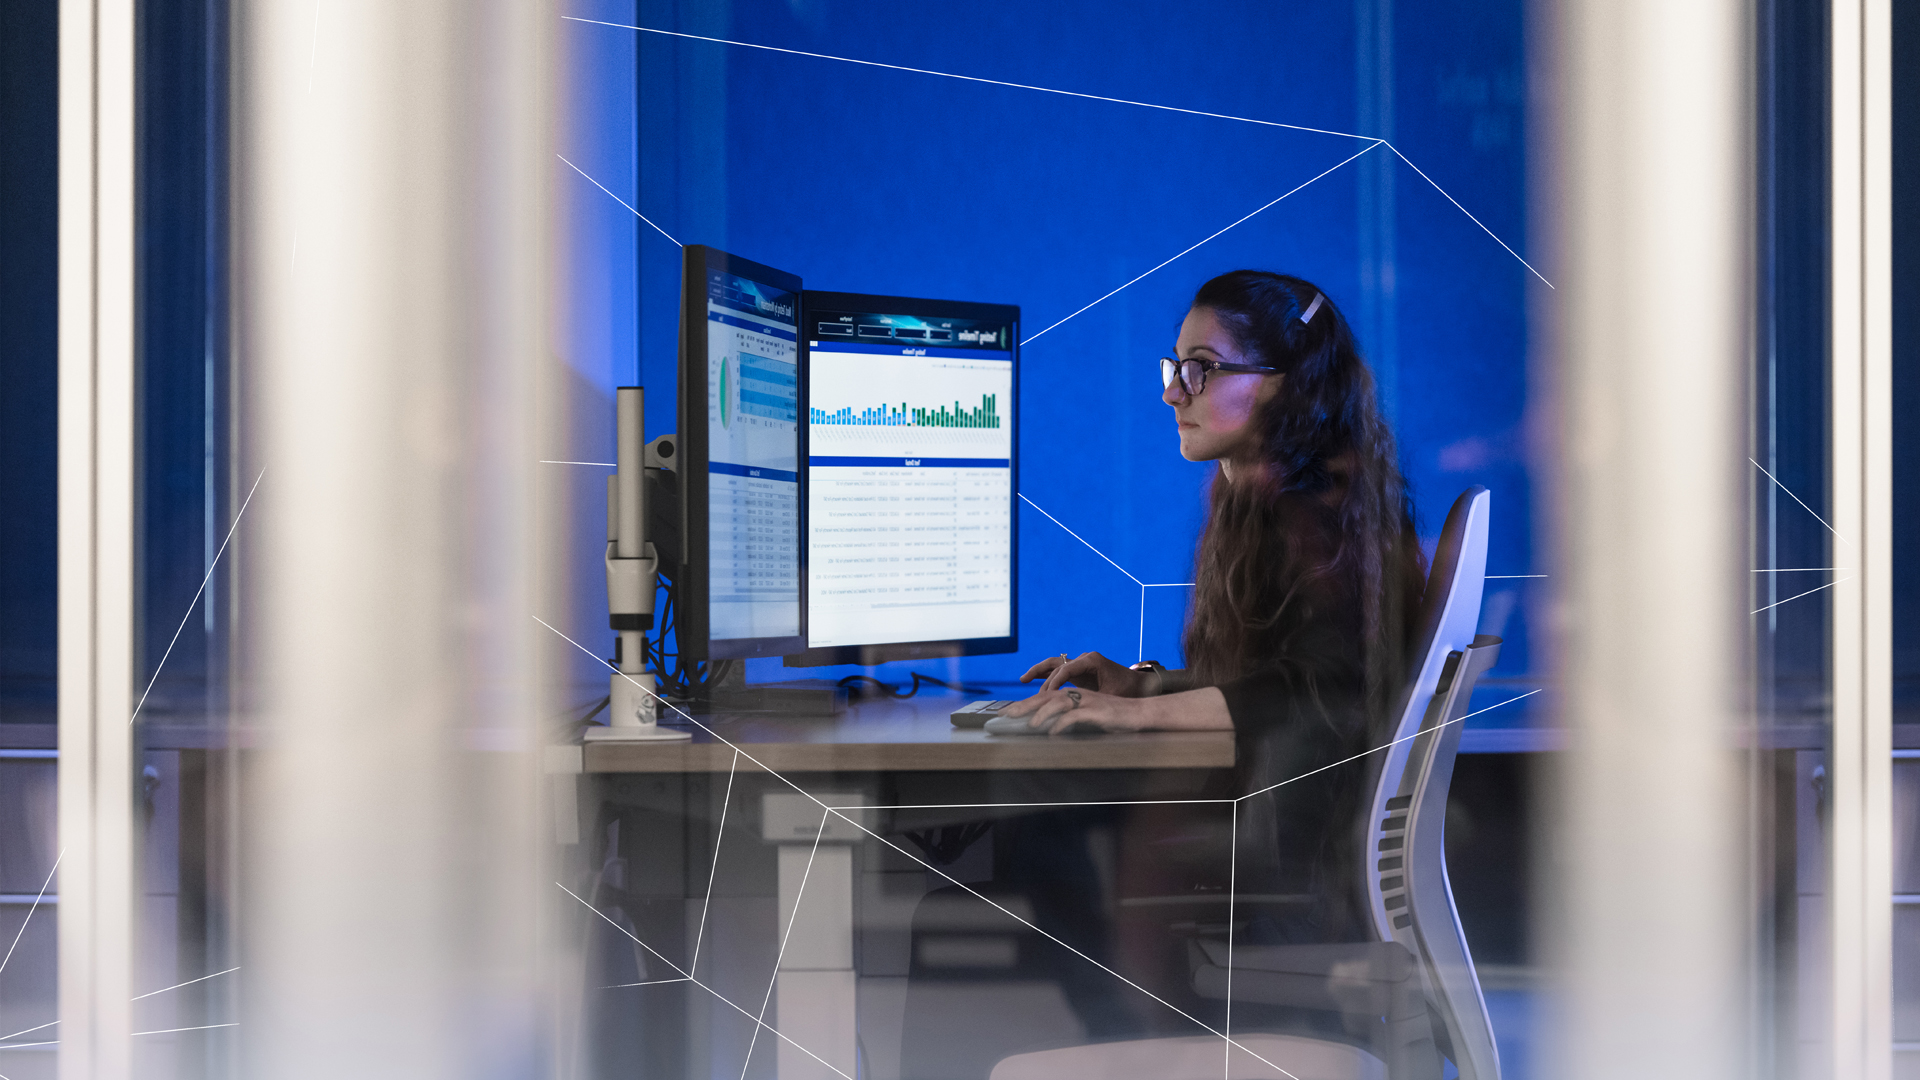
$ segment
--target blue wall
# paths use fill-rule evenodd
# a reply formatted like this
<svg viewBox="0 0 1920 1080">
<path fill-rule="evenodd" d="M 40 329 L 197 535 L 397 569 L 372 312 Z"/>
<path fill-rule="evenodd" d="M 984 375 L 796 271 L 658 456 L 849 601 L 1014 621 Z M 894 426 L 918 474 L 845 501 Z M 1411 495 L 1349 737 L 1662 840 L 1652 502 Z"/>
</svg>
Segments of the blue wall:
<svg viewBox="0 0 1920 1080">
<path fill-rule="evenodd" d="M 1019 303 L 1030 336 L 1357 152 L 1365 141 L 569 21 L 563 31 L 575 104 L 561 153 L 680 242 L 710 244 L 802 275 L 808 287 Z M 1455 494 L 1477 482 L 1496 493 L 1490 574 L 1534 574 L 1531 482 L 1524 444 L 1529 295 L 1546 287 L 1438 190 L 1381 146 L 1035 340 L 1022 353 L 1021 491 L 1144 582 L 1187 582 L 1209 467 L 1181 460 L 1153 362 L 1169 348 L 1193 290 L 1210 275 L 1243 266 L 1284 270 L 1318 281 L 1354 321 L 1389 397 L 1426 534 L 1436 530 Z M 1201 2 L 1169 10 L 1140 3 L 976 4 L 944 11 L 815 2 L 579 3 L 570 12 L 587 18 L 1361 134 L 1383 134 L 1518 253 L 1526 254 L 1523 28 L 1518 0 L 1461 10 L 1399 10 L 1387 35 L 1367 32 L 1372 10 Z M 592 400 L 636 376 L 649 388 L 649 434 L 672 430 L 679 262 L 676 245 L 565 165 L 555 164 L 578 243 L 564 349 Z M 974 680 L 1011 679 L 1037 656 L 1082 649 L 1176 661 L 1186 589 L 1152 589 L 1145 598 L 1128 578 L 1030 508 L 1021 509 L 1020 655 L 967 659 L 956 670 Z M 1531 677 L 1523 581 L 1490 582 L 1487 613 L 1510 642 L 1496 676 Z M 582 415 L 575 460 L 611 460 L 606 421 Z M 599 600 L 590 576 L 581 578 L 584 632 Z M 598 473 L 574 480 L 597 514 Z M 783 677 L 776 663 L 754 664 L 751 679 Z"/>
</svg>

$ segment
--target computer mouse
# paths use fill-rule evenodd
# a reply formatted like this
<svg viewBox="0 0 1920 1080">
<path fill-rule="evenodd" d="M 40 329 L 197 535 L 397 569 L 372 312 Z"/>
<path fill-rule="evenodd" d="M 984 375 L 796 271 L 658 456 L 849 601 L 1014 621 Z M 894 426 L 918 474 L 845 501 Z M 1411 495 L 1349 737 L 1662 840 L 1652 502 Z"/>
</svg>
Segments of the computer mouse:
<svg viewBox="0 0 1920 1080">
<path fill-rule="evenodd" d="M 994 716 L 983 725 L 983 730 L 989 734 L 1002 735 L 1042 735 L 1047 734 L 1046 726 L 1036 727 L 1029 726 L 1029 717 Z"/>
<path fill-rule="evenodd" d="M 1034 717 L 996 717 L 984 725 L 988 734 L 1046 734 L 1046 723 L 1038 727 L 1026 725 Z"/>
</svg>

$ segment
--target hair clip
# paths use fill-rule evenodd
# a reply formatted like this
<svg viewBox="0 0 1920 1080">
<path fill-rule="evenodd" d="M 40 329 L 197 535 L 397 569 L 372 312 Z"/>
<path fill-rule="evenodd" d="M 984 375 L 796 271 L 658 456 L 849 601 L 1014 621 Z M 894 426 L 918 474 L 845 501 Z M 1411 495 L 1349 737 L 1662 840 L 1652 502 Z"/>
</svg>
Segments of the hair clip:
<svg viewBox="0 0 1920 1080">
<path fill-rule="evenodd" d="M 1314 315 L 1320 308 L 1324 301 L 1324 295 L 1317 292 L 1315 297 L 1304 313 L 1300 317 L 1300 321 L 1304 324 L 1308 324 Z"/>
</svg>

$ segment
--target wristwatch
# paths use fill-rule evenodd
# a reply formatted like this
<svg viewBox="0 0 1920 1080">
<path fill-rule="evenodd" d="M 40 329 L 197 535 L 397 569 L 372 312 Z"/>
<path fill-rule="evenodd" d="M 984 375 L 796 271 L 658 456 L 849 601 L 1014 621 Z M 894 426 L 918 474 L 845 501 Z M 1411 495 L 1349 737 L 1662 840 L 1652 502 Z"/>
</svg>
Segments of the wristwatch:
<svg viewBox="0 0 1920 1080">
<path fill-rule="evenodd" d="M 1164 681 L 1164 674 L 1167 669 L 1158 661 L 1144 660 L 1129 666 L 1131 670 L 1156 673 L 1157 677 L 1155 681 L 1152 693 L 1146 696 L 1158 696 Z"/>
</svg>

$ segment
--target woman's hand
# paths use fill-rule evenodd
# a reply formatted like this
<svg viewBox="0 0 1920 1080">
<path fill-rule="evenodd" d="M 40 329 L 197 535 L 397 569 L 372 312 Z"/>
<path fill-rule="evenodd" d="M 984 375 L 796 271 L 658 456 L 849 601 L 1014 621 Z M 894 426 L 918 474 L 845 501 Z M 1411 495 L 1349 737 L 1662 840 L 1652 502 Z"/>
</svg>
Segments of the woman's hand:
<svg viewBox="0 0 1920 1080">
<path fill-rule="evenodd" d="M 1148 697 L 1157 692 L 1160 673 L 1133 669 L 1120 665 L 1096 652 L 1087 652 L 1069 660 L 1064 654 L 1046 659 L 1032 666 L 1021 678 L 1021 683 L 1044 677 L 1042 692 L 1056 690 L 1068 681 L 1078 687 L 1097 691 L 1102 694 L 1128 698 Z"/>
<path fill-rule="evenodd" d="M 1067 688 L 1041 691 L 1002 710 L 1000 716 L 1028 719 L 1029 727 L 1050 734 L 1062 734 L 1075 727 L 1103 731 L 1140 731 L 1153 726 L 1152 710 L 1148 702 L 1087 689 Z"/>
</svg>

